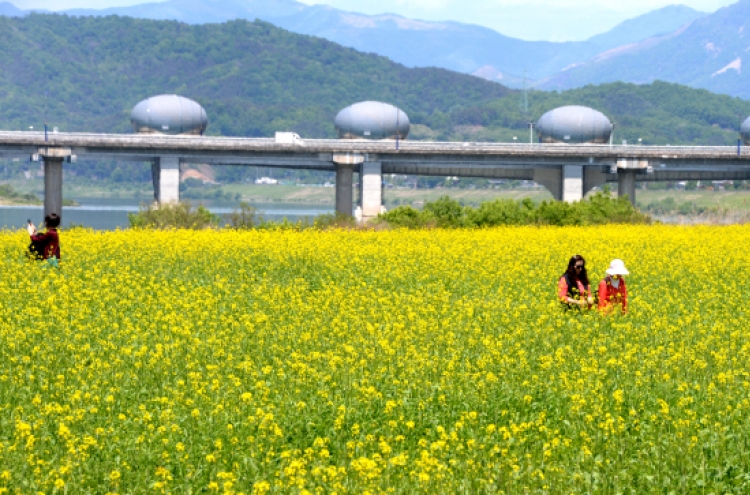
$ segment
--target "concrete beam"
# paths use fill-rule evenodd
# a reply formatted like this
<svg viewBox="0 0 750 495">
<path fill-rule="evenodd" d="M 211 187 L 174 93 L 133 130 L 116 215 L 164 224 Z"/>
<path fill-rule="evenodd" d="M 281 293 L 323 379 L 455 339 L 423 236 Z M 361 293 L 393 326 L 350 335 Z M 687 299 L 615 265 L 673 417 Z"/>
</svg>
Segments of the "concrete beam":
<svg viewBox="0 0 750 495">
<path fill-rule="evenodd" d="M 361 164 L 360 183 L 360 192 L 362 215 L 362 220 L 365 222 L 374 218 L 381 213 L 382 205 L 382 167 L 380 162 L 365 162 Z"/>
<path fill-rule="evenodd" d="M 179 202 L 180 198 L 179 193 L 180 165 L 180 161 L 179 157 L 173 156 L 163 156 L 153 162 L 152 167 L 152 178 L 154 186 L 154 195 L 155 201 L 161 204 L 172 202 Z"/>
<path fill-rule="evenodd" d="M 45 217 L 53 212 L 62 218 L 62 210 L 63 158 L 59 157 L 44 157 L 44 183 L 45 187 L 44 194 L 44 213 Z"/>
<path fill-rule="evenodd" d="M 348 216 L 352 216 L 353 212 L 353 165 L 349 164 L 337 164 L 336 169 L 336 184 L 335 209 L 337 213 Z"/>
<path fill-rule="evenodd" d="M 428 166 L 404 163 L 382 162 L 382 170 L 384 174 L 418 175 L 431 176 L 450 176 L 480 178 L 515 179 L 516 180 L 533 180 L 534 176 L 534 168 L 527 167 L 505 166 L 489 166 L 485 165 L 467 166 L 460 166 L 458 167 L 447 164 L 442 165 Z"/>
<path fill-rule="evenodd" d="M 676 181 L 699 180 L 750 180 L 750 168 L 743 170 L 722 170 L 710 171 L 657 169 L 648 174 L 642 174 L 637 176 L 637 181 Z"/>
</svg>

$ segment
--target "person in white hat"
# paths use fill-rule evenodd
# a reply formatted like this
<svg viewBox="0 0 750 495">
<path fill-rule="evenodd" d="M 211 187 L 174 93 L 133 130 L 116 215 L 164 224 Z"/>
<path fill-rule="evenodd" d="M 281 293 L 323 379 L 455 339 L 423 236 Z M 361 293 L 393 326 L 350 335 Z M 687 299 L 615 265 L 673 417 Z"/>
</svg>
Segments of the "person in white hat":
<svg viewBox="0 0 750 495">
<path fill-rule="evenodd" d="M 619 259 L 614 259 L 610 264 L 606 272 L 607 276 L 600 282 L 598 294 L 599 300 L 598 306 L 599 310 L 608 313 L 612 312 L 616 306 L 620 306 L 622 314 L 627 313 L 627 288 L 623 275 L 629 275 L 629 271 L 627 270 L 623 261 Z"/>
</svg>

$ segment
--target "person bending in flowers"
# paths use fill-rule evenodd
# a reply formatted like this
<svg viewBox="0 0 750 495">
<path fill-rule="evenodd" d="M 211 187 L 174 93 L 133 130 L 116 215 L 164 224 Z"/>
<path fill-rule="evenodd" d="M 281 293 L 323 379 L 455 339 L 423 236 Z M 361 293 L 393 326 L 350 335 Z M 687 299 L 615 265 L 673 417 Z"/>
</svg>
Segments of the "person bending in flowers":
<svg viewBox="0 0 750 495">
<path fill-rule="evenodd" d="M 604 313 L 608 314 L 614 311 L 617 306 L 620 306 L 622 314 L 627 313 L 627 288 L 623 275 L 629 275 L 629 271 L 626 268 L 623 261 L 619 259 L 616 259 L 611 262 L 609 267 L 606 271 L 607 275 L 600 283 L 598 292 L 599 300 L 598 309 Z"/>
<path fill-rule="evenodd" d="M 567 309 L 576 308 L 592 308 L 594 300 L 586 270 L 585 259 L 579 255 L 575 255 L 569 261 L 567 270 L 558 281 L 558 296 L 560 301 Z"/>
</svg>

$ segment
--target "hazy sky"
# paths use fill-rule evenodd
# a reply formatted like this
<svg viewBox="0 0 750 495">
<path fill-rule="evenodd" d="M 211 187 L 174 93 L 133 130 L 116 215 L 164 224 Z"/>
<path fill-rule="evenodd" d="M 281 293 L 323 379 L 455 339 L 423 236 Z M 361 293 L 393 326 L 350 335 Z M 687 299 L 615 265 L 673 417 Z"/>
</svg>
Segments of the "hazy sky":
<svg viewBox="0 0 750 495">
<path fill-rule="evenodd" d="M 527 39 L 543 39 L 557 41 L 584 39 L 607 30 L 625 19 L 674 3 L 682 3 L 697 10 L 712 12 L 721 7 L 733 3 L 737 0 L 688 0 L 681 2 L 666 0 L 628 0 L 624 1 L 566 0 L 299 0 L 308 4 L 326 4 L 345 10 L 369 14 L 394 13 L 413 18 L 437 21 L 450 20 L 487 26 L 509 36 Z M 140 0 L 8 0 L 20 8 L 36 8 L 52 10 L 60 10 L 77 7 L 100 8 L 145 3 Z M 206 0 L 220 2 L 224 0 Z"/>
</svg>

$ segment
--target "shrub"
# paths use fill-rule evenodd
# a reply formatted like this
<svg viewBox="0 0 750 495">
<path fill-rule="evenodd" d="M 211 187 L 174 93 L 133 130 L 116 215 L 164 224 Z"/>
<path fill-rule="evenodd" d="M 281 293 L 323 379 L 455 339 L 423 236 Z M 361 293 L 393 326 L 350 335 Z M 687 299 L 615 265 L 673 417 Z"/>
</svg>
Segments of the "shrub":
<svg viewBox="0 0 750 495">
<path fill-rule="evenodd" d="M 201 204 L 195 209 L 188 201 L 179 203 L 169 203 L 157 206 L 142 205 L 137 213 L 129 213 L 128 217 L 131 227 L 136 228 L 169 229 L 169 228 L 197 230 L 219 225 L 220 217 L 213 214 Z"/>
<path fill-rule="evenodd" d="M 423 214 L 428 219 L 434 220 L 435 226 L 443 228 L 455 228 L 464 226 L 466 220 L 464 207 L 458 202 L 449 198 L 448 196 L 441 196 L 437 201 L 425 203 Z"/>
<path fill-rule="evenodd" d="M 227 215 L 227 220 L 232 228 L 245 230 L 254 228 L 264 222 L 262 215 L 260 215 L 257 209 L 245 202 L 241 202 L 238 209 L 236 209 L 231 213 Z"/>
<path fill-rule="evenodd" d="M 480 228 L 507 225 L 539 225 L 570 226 L 593 225 L 612 223 L 642 224 L 651 222 L 650 217 L 640 212 L 625 198 L 612 198 L 608 191 L 592 195 L 588 200 L 572 203 L 550 201 L 535 205 L 528 197 L 520 202 L 502 199 L 483 203 L 476 208 L 461 206 L 458 202 L 447 197 L 442 197 L 436 201 L 425 204 L 423 211 L 417 210 L 410 206 L 401 206 L 379 216 L 377 221 L 395 227 L 418 228 L 434 226 L 443 228 L 476 227 Z"/>
<path fill-rule="evenodd" d="M 376 221 L 380 223 L 384 223 L 394 227 L 417 228 L 424 227 L 426 221 L 421 212 L 409 205 L 405 205 L 403 206 L 399 206 L 385 213 L 380 214 Z"/>
<path fill-rule="evenodd" d="M 469 224 L 478 227 L 488 227 L 500 225 L 525 225 L 530 223 L 534 223 L 534 216 L 535 204 L 527 198 L 520 202 L 508 199 L 500 199 L 490 202 L 481 203 L 478 208 L 468 210 L 467 215 Z"/>
<path fill-rule="evenodd" d="M 316 229 L 323 230 L 331 228 L 352 228 L 356 226 L 356 222 L 353 216 L 342 214 L 338 212 L 328 214 L 323 214 L 316 216 L 313 220 L 312 227 Z M 305 221 L 300 224 L 304 227 L 309 225 L 309 222 Z"/>
</svg>

